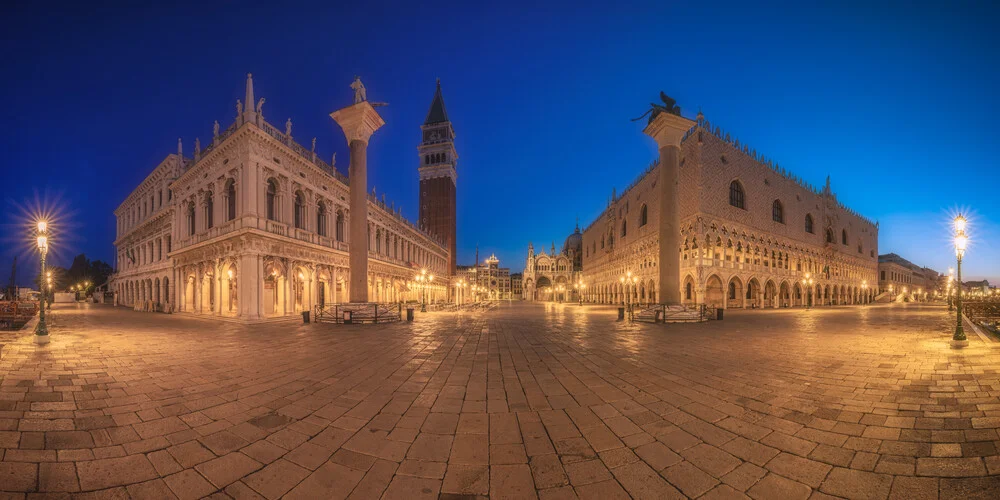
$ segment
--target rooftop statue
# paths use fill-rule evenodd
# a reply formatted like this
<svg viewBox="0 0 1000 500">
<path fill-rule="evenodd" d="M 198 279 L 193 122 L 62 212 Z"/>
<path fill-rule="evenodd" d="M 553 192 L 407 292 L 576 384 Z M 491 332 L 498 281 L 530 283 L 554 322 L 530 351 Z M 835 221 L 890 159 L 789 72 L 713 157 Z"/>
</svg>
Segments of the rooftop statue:
<svg viewBox="0 0 1000 500">
<path fill-rule="evenodd" d="M 680 107 L 676 105 L 676 100 L 668 96 L 662 91 L 660 93 L 660 98 L 663 104 L 650 103 L 651 108 L 642 115 L 632 120 L 633 121 L 637 121 L 649 115 L 648 123 L 652 123 L 659 114 L 663 112 L 680 116 Z"/>
<path fill-rule="evenodd" d="M 363 83 L 361 82 L 360 77 L 356 76 L 350 87 L 354 90 L 354 104 L 357 104 L 361 102 L 367 101 L 366 89 Z"/>
</svg>

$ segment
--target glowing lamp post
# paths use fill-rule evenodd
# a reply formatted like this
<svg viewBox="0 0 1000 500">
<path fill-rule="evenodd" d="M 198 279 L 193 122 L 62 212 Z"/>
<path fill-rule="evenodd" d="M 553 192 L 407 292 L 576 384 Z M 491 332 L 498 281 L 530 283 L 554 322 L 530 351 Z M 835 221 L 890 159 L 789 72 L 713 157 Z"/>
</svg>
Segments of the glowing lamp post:
<svg viewBox="0 0 1000 500">
<path fill-rule="evenodd" d="M 584 290 L 586 286 L 581 278 L 577 283 L 574 284 L 574 289 L 578 290 L 577 291 L 578 297 L 578 305 L 582 307 L 582 301 Z"/>
<path fill-rule="evenodd" d="M 813 290 L 812 286 L 814 281 L 810 273 L 806 273 L 804 278 L 802 280 L 802 284 L 806 287 L 807 303 L 807 310 L 811 308 L 812 302 L 812 296 Z"/>
<path fill-rule="evenodd" d="M 962 291 L 961 268 L 962 260 L 967 247 L 968 239 L 965 232 L 967 221 L 961 213 L 954 220 L 955 233 L 954 244 L 957 260 L 956 274 L 957 292 L 956 306 L 957 312 L 956 326 L 953 341 L 963 344 L 967 342 L 967 338 L 964 332 L 962 321 Z"/>
<path fill-rule="evenodd" d="M 638 277 L 633 275 L 631 271 L 627 271 L 625 276 L 621 276 L 619 279 L 623 287 L 625 294 L 625 300 L 626 310 L 628 311 L 629 319 L 631 322 L 634 317 L 631 299 L 632 295 L 631 290 L 637 288 Z"/>
<path fill-rule="evenodd" d="M 40 266 L 41 272 L 40 276 L 47 277 L 46 266 L 46 257 L 48 249 L 48 243 L 47 222 L 40 220 L 37 224 L 36 238 L 37 244 L 40 254 Z M 40 281 L 41 292 L 40 296 L 39 321 L 35 330 L 35 344 L 46 344 L 50 341 L 45 321 L 45 310 L 46 288 Z"/>
<path fill-rule="evenodd" d="M 434 280 L 434 276 L 432 274 L 428 274 L 426 269 L 422 269 L 420 273 L 415 278 L 418 283 L 418 286 L 421 290 L 421 312 L 426 312 L 426 291 L 430 284 Z"/>
</svg>

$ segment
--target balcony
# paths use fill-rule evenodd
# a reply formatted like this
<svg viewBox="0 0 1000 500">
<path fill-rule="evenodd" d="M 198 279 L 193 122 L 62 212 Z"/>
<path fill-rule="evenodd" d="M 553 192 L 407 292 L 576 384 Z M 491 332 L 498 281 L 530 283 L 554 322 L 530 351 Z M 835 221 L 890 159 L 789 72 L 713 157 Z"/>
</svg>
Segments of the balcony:
<svg viewBox="0 0 1000 500">
<path fill-rule="evenodd" d="M 288 236 L 288 225 L 276 221 L 270 220 L 266 220 L 266 231 L 275 234 L 282 236 Z"/>
</svg>

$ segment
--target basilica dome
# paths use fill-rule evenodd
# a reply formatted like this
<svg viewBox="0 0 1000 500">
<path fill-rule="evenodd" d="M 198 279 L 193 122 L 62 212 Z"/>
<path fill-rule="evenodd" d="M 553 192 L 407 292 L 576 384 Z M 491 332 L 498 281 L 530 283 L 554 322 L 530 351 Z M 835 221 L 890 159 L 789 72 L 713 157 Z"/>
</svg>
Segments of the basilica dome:
<svg viewBox="0 0 1000 500">
<path fill-rule="evenodd" d="M 566 238 L 563 248 L 563 252 L 576 251 L 582 250 L 582 234 L 578 226 L 573 233 Z"/>
</svg>

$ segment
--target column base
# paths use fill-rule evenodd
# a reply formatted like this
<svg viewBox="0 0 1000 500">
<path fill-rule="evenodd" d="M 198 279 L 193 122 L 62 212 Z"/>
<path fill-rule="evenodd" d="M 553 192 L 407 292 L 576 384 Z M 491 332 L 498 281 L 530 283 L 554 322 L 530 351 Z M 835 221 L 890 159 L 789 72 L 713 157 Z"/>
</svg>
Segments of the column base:
<svg viewBox="0 0 1000 500">
<path fill-rule="evenodd" d="M 963 348 L 968 346 L 970 341 L 966 340 L 952 340 L 950 343 L 952 348 Z"/>
<path fill-rule="evenodd" d="M 50 336 L 47 334 L 43 335 L 35 334 L 34 337 L 34 343 L 40 345 L 48 344 L 50 341 Z"/>
</svg>

